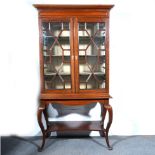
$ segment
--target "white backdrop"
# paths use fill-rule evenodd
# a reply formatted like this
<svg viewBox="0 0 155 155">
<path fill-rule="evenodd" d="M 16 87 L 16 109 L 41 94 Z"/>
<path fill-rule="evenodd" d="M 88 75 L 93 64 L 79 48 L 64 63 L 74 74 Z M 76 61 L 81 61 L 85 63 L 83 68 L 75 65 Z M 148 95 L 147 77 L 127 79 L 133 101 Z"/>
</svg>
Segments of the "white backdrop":
<svg viewBox="0 0 155 155">
<path fill-rule="evenodd" d="M 110 134 L 115 135 L 155 134 L 155 122 L 154 124 L 155 113 L 155 61 L 155 0 L 95 0 L 97 1 L 84 0 L 85 4 L 113 4 L 116 6 L 111 10 L 110 29 L 110 91 L 113 98 L 110 102 L 114 110 L 114 120 L 111 129 Z M 16 0 L 12 1 L 7 0 L 1 1 L 0 10 L 0 75 L 0 135 L 7 135 L 13 134 L 24 135 L 35 135 L 40 131 L 37 123 L 36 114 L 39 91 L 39 54 L 37 12 L 32 6 L 33 3 L 82 4 L 84 4 L 82 0 L 75 1 L 69 0 L 65 3 L 64 0 L 59 0 L 55 1 L 49 0 Z M 91 112 L 92 118 L 96 115 L 95 112 L 99 110 L 98 105 L 95 110 Z M 75 120 L 80 116 L 74 115 Z M 67 119 L 72 119 L 68 115 Z"/>
</svg>

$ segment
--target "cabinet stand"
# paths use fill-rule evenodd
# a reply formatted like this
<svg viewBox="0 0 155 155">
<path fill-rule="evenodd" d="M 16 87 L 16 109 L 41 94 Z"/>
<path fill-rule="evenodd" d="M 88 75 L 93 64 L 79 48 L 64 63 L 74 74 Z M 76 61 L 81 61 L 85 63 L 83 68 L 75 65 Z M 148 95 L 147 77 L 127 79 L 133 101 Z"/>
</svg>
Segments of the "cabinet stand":
<svg viewBox="0 0 155 155">
<path fill-rule="evenodd" d="M 84 122 L 78 121 L 67 121 L 49 122 L 48 120 L 48 116 L 47 112 L 48 104 L 50 104 L 54 101 L 50 100 L 42 100 L 38 109 L 38 123 L 41 129 L 42 133 L 42 142 L 41 146 L 38 151 L 42 151 L 45 144 L 45 140 L 49 137 L 51 132 L 58 131 L 79 131 L 99 131 L 101 136 L 105 137 L 106 143 L 109 150 L 112 150 L 112 148 L 109 143 L 109 139 L 108 135 L 110 127 L 112 123 L 113 115 L 113 111 L 111 105 L 109 104 L 109 100 L 98 100 L 98 101 L 101 105 L 101 110 L 102 120 L 100 121 L 82 121 Z M 69 128 L 69 125 L 66 124 L 80 124 L 80 126 L 76 128 Z M 104 121 L 107 114 L 108 112 L 108 121 L 106 126 L 104 128 Z M 42 115 L 44 116 L 46 124 L 46 127 L 44 127 L 42 120 Z M 71 100 L 71 102 L 79 102 L 76 100 Z M 58 103 L 62 102 L 63 104 L 63 101 L 57 101 Z M 86 104 L 88 104 L 88 102 L 86 99 Z M 84 102 L 83 105 L 85 105 Z M 67 106 L 66 102 L 65 103 Z M 54 102 L 55 104 L 55 101 Z"/>
</svg>

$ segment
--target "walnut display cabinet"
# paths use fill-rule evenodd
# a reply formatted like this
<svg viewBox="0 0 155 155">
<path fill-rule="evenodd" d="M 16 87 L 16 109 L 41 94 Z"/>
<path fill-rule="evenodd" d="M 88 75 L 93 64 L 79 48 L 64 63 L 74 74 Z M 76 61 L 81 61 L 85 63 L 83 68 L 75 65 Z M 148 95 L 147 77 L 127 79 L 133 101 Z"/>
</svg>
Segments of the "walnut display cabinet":
<svg viewBox="0 0 155 155">
<path fill-rule="evenodd" d="M 34 7 L 38 9 L 39 21 L 39 30 L 40 38 L 39 36 L 40 50 L 40 77 L 41 81 L 40 102 L 38 110 L 38 122 L 43 135 L 42 140 L 41 151 L 43 148 L 45 143 L 45 139 L 49 136 L 51 132 L 58 131 L 66 131 L 70 130 L 83 131 L 99 131 L 101 135 L 105 138 L 108 148 L 112 149 L 109 143 L 108 135 L 112 120 L 113 115 L 112 108 L 109 103 L 110 94 L 109 93 L 109 18 L 110 10 L 114 5 L 47 5 L 35 4 Z M 89 104 L 97 102 L 101 104 L 101 111 L 102 119 L 99 121 L 86 121 L 80 122 L 76 121 L 60 122 L 49 122 L 47 110 L 49 104 L 57 103 L 70 106 L 76 106 Z M 68 123 L 81 124 L 76 128 L 72 128 Z M 46 124 L 44 127 L 42 120 L 42 113 L 45 116 Z M 107 123 L 104 127 L 104 121 L 107 113 L 108 120 Z"/>
</svg>

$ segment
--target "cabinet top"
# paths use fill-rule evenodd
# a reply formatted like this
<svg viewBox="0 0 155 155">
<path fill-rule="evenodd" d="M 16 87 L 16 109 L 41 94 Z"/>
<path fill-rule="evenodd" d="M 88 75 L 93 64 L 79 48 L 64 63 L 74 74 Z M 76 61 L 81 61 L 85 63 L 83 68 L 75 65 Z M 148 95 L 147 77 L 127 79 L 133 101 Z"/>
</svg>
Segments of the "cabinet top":
<svg viewBox="0 0 155 155">
<path fill-rule="evenodd" d="M 33 6 L 39 10 L 45 10 L 49 9 L 47 10 L 53 9 L 51 10 L 56 9 L 104 9 L 109 10 L 113 7 L 115 6 L 113 5 L 58 5 L 44 4 L 33 4 Z"/>
</svg>

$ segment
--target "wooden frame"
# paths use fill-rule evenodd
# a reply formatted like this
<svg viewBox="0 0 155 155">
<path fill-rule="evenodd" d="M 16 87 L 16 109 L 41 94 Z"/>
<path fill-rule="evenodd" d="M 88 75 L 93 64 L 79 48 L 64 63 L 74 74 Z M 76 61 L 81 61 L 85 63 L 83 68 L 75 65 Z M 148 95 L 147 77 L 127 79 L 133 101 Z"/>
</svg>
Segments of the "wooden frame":
<svg viewBox="0 0 155 155">
<path fill-rule="evenodd" d="M 106 53 L 106 85 L 105 83 L 106 87 L 107 88 L 102 89 L 88 90 L 80 90 L 79 85 L 79 63 L 78 59 L 79 55 L 79 49 L 78 44 L 79 46 L 78 39 L 76 39 L 75 43 L 74 41 L 75 47 L 75 57 L 77 58 L 75 62 L 75 65 L 77 69 L 76 75 L 75 76 L 77 80 L 76 85 L 76 93 L 104 93 L 102 92 L 108 93 L 109 91 L 109 30 L 108 32 L 109 26 L 109 20 L 105 18 L 104 18 L 101 16 L 102 17 L 87 16 L 87 18 L 79 17 L 79 16 L 75 18 L 74 27 L 75 27 L 74 32 L 74 37 L 77 36 L 78 36 L 78 32 L 77 28 L 78 22 L 92 22 L 90 23 L 97 22 L 105 22 L 106 32 L 106 51 L 105 49 Z"/>
<path fill-rule="evenodd" d="M 41 87 L 41 92 L 51 93 L 55 92 L 53 93 L 73 93 L 75 89 L 74 82 L 74 59 L 70 60 L 71 68 L 71 72 L 72 86 L 71 90 L 45 90 L 44 83 L 44 68 L 43 66 L 44 64 L 42 48 L 43 44 L 42 38 L 43 34 L 41 27 L 41 23 L 45 21 L 50 21 L 55 22 L 59 21 L 64 22 L 69 22 L 70 24 L 70 29 L 71 27 L 70 33 L 70 37 L 71 37 L 70 41 L 71 55 L 71 59 L 74 55 L 73 50 L 73 33 L 72 35 L 73 31 L 73 20 L 72 18 L 64 17 L 66 18 L 58 17 L 51 17 L 49 18 L 39 18 L 39 29 L 40 35 L 39 39 L 40 47 L 40 71 Z"/>
<path fill-rule="evenodd" d="M 109 14 L 110 10 L 114 5 L 47 5 L 35 4 L 34 7 L 38 9 L 39 21 L 39 32 L 40 38 L 39 36 L 40 50 L 40 75 L 41 85 L 40 100 L 40 104 L 38 110 L 38 122 L 43 134 L 42 144 L 39 150 L 42 150 L 44 146 L 46 137 L 48 137 L 50 132 L 56 131 L 77 130 L 83 130 L 98 131 L 105 137 L 108 149 L 112 149 L 109 143 L 108 135 L 110 126 L 111 126 L 113 116 L 112 109 L 109 103 L 109 97 L 110 99 L 109 90 Z M 41 25 L 42 21 L 59 21 L 57 22 L 64 21 L 62 22 L 68 21 L 70 24 L 70 49 L 71 53 L 70 57 L 71 73 L 71 89 L 57 90 L 49 90 L 45 89 L 44 82 L 44 62 L 42 49 L 43 45 L 42 34 L 42 30 Z M 106 31 L 105 48 L 106 53 L 105 57 L 106 67 L 105 71 L 106 77 L 105 87 L 106 88 L 102 89 L 80 90 L 79 81 L 79 54 L 78 31 L 78 22 L 105 22 Z M 65 122 L 56 122 L 52 124 L 48 121 L 48 117 L 47 110 L 49 104 L 53 103 L 57 103 L 74 106 L 88 104 L 94 102 L 100 102 L 102 109 L 102 120 L 97 122 L 86 122 L 80 127 L 76 129 L 66 127 Z M 104 126 L 104 122 L 107 112 L 109 113 L 108 122 L 105 128 Z M 42 119 L 42 114 L 43 112 L 46 122 L 46 127 L 43 126 Z M 71 122 L 74 123 L 79 123 L 77 122 Z"/>
</svg>

